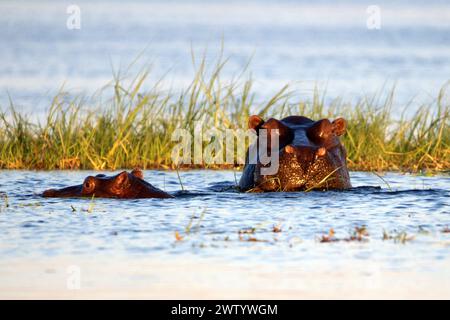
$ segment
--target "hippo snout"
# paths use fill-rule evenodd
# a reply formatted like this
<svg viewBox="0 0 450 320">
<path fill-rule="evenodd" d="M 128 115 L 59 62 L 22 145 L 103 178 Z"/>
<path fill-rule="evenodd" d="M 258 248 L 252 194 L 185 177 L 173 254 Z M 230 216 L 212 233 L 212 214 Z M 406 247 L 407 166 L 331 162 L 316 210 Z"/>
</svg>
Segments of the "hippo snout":
<svg viewBox="0 0 450 320">
<path fill-rule="evenodd" d="M 50 190 L 45 190 L 42 195 L 44 197 L 55 197 L 56 195 L 56 190 L 54 189 L 48 189 Z"/>
<path fill-rule="evenodd" d="M 294 155 L 295 157 L 299 157 L 305 160 L 313 161 L 319 157 L 324 157 L 327 153 L 327 149 L 324 147 L 301 146 L 294 146 L 290 144 L 284 148 L 284 152 L 288 154 Z"/>
</svg>

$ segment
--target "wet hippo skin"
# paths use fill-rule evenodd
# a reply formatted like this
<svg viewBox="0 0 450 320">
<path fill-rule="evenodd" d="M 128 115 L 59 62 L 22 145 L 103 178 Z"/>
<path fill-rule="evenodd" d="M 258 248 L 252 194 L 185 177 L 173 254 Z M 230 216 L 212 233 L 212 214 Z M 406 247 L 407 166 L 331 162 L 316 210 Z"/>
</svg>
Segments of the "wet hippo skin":
<svg viewBox="0 0 450 320">
<path fill-rule="evenodd" d="M 276 128 L 279 135 L 279 164 L 278 173 L 271 175 L 261 175 L 261 169 L 263 165 L 258 161 L 253 164 L 248 163 L 248 157 L 239 185 L 241 190 L 246 191 L 252 189 L 256 191 L 297 191 L 315 189 L 346 189 L 351 187 L 350 179 L 346 163 L 346 150 L 338 138 L 346 132 L 346 121 L 341 117 L 331 122 L 328 118 L 317 121 L 301 116 L 290 116 L 281 120 L 271 118 L 265 121 L 258 116 L 254 115 L 249 118 L 248 125 L 250 129 L 254 129 L 257 134 L 260 129 L 267 129 L 267 144 L 270 148 L 270 138 Z M 258 134 L 258 139 L 262 138 Z"/>
<path fill-rule="evenodd" d="M 134 199 L 143 198 L 173 198 L 173 196 L 155 187 L 143 179 L 143 172 L 139 169 L 135 169 L 130 173 L 125 171 L 113 176 L 108 176 L 101 174 L 94 176 L 88 176 L 81 185 L 72 186 L 60 189 L 52 189 L 44 191 L 43 196 L 46 197 L 85 197 L 108 198 Z"/>
</svg>

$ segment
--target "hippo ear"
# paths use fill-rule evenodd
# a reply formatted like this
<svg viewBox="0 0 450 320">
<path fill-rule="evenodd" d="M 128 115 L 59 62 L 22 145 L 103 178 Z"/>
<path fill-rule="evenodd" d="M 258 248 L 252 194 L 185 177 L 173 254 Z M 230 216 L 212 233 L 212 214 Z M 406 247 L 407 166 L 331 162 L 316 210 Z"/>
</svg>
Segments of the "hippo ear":
<svg viewBox="0 0 450 320">
<path fill-rule="evenodd" d="M 270 134 L 270 130 L 274 129 L 278 129 L 280 137 L 283 137 L 288 138 L 292 136 L 292 130 L 280 121 L 276 119 L 272 118 L 271 118 L 265 122 L 261 127 L 261 128 L 269 130 L 269 134 Z"/>
<path fill-rule="evenodd" d="M 280 121 L 276 119 L 272 118 L 271 118 L 265 122 L 261 127 L 261 129 L 266 129 L 267 131 L 267 135 L 268 139 L 267 141 L 267 145 L 270 149 L 272 139 L 273 131 L 271 130 L 278 130 L 279 144 L 279 148 L 282 148 L 291 142 L 293 141 L 294 135 L 291 129 Z"/>
<path fill-rule="evenodd" d="M 249 117 L 248 124 L 248 128 L 251 129 L 258 130 L 260 126 L 264 123 L 264 120 L 260 117 L 257 115 L 253 115 Z"/>
<path fill-rule="evenodd" d="M 134 168 L 131 173 L 134 176 L 140 179 L 143 179 L 144 177 L 142 170 L 139 168 Z"/>
<path fill-rule="evenodd" d="M 332 134 L 333 130 L 333 126 L 328 119 L 323 119 L 315 122 L 314 122 L 312 126 L 307 129 L 307 135 L 309 139 L 316 143 L 319 143 L 330 138 Z"/>
<path fill-rule="evenodd" d="M 343 135 L 346 131 L 346 126 L 347 128 L 346 121 L 344 118 L 338 118 L 332 122 L 332 127 L 333 133 L 339 136 Z"/>
<path fill-rule="evenodd" d="M 125 171 L 122 172 L 116 176 L 115 180 L 115 184 L 118 185 L 122 185 L 128 182 L 128 173 Z"/>
</svg>

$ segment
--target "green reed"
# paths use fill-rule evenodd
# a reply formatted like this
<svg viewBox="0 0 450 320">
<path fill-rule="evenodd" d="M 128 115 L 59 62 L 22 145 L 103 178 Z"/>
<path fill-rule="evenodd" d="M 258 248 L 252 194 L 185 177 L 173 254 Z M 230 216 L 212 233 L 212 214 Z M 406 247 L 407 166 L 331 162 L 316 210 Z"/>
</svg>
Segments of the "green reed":
<svg viewBox="0 0 450 320">
<path fill-rule="evenodd" d="M 407 106 L 402 111 L 402 116 L 393 117 L 393 104 L 394 90 L 381 93 L 354 103 L 349 103 L 336 99 L 326 104 L 324 95 L 317 88 L 310 99 L 299 100 L 289 85 L 282 86 L 266 101 L 258 101 L 252 89 L 253 81 L 246 70 L 231 80 L 223 80 L 223 72 L 227 62 L 220 57 L 211 64 L 203 57 L 197 65 L 192 82 L 181 92 L 175 93 L 161 89 L 161 80 L 150 80 L 150 70 L 144 69 L 130 78 L 128 70 L 123 73 L 114 73 L 112 82 L 93 97 L 71 96 L 62 89 L 53 99 L 43 122 L 30 121 L 27 115 L 18 111 L 10 98 L 10 106 L 0 106 L 0 169 L 92 169 L 101 170 L 134 167 L 172 169 L 178 168 L 171 160 L 172 149 L 176 142 L 171 141 L 172 134 L 177 127 L 187 129 L 194 133 L 196 121 L 203 121 L 204 128 L 236 129 L 245 128 L 248 116 L 255 113 L 265 118 L 292 115 L 302 115 L 315 119 L 341 116 L 347 119 L 348 129 L 342 140 L 348 152 L 349 168 L 353 170 L 378 171 L 392 170 L 416 172 L 448 172 L 450 168 L 450 105 L 445 99 L 446 87 L 443 88 L 434 102 L 420 107 L 413 115 L 405 116 Z M 230 168 L 234 165 L 185 165 L 180 168 L 206 167 L 211 168 Z"/>
</svg>

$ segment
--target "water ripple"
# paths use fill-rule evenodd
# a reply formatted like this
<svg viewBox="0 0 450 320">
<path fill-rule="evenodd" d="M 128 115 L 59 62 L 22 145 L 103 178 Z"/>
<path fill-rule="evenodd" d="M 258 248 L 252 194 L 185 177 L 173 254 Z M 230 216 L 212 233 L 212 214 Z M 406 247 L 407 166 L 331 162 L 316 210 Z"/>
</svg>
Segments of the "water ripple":
<svg viewBox="0 0 450 320">
<path fill-rule="evenodd" d="M 371 174 L 355 172 L 351 174 L 354 188 L 345 191 L 276 193 L 238 193 L 234 186 L 234 173 L 225 171 L 193 171 L 180 173 L 185 191 L 181 190 L 176 173 L 149 171 L 144 173 L 149 181 L 175 195 L 174 199 L 149 199 L 127 200 L 103 199 L 45 199 L 39 195 L 44 189 L 80 183 L 90 172 L 66 172 L 2 171 L 0 177 L 1 199 L 7 195 L 7 202 L 0 200 L 0 256 L 94 255 L 98 252 L 134 256 L 158 254 L 158 256 L 173 255 L 227 256 L 235 260 L 291 262 L 306 259 L 332 259 L 338 263 L 344 263 L 349 259 L 384 260 L 389 268 L 401 268 L 419 264 L 423 267 L 427 260 L 448 258 L 449 234 L 442 232 L 450 223 L 450 181 L 448 176 L 427 177 L 396 174 L 388 174 L 383 178 L 389 182 L 390 188 L 380 184 L 380 179 Z M 367 242 L 341 242 L 326 244 L 319 241 L 332 228 L 337 239 L 348 239 L 360 226 L 366 226 L 369 234 Z M 273 232 L 276 225 L 282 232 Z M 402 235 L 408 239 L 401 243 Z M 392 237 L 383 241 L 383 237 Z"/>
</svg>

